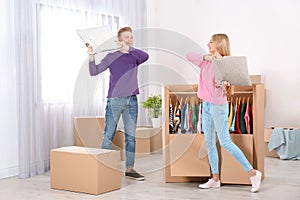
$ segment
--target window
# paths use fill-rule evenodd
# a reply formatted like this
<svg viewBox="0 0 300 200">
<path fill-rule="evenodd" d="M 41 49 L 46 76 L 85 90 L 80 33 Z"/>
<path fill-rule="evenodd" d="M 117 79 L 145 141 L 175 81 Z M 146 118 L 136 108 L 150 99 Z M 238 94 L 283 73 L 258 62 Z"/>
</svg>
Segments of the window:
<svg viewBox="0 0 300 200">
<path fill-rule="evenodd" d="M 118 16 L 114 16 L 109 14 L 97 13 L 92 13 L 82 10 L 74 10 L 66 8 L 51 6 L 41 5 L 40 16 L 41 14 L 41 25 L 40 29 L 41 33 L 41 41 L 40 49 L 41 54 L 42 96 L 43 101 L 70 103 L 72 103 L 74 85 L 78 74 L 87 56 L 86 52 L 87 50 L 83 43 L 76 33 L 76 29 L 87 27 L 90 27 L 109 24 L 111 27 L 114 34 L 119 28 L 119 24 L 120 20 Z M 108 86 L 103 83 L 106 87 Z"/>
</svg>

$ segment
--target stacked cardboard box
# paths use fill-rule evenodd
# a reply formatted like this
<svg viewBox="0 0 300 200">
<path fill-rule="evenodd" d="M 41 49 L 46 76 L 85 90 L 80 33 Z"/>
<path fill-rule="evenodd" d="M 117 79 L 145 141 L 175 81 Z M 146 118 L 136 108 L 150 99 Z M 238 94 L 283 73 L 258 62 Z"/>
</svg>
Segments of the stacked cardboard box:
<svg viewBox="0 0 300 200">
<path fill-rule="evenodd" d="M 78 117 L 74 118 L 74 128 L 75 142 L 75 146 L 81 146 L 88 147 L 99 148 L 101 147 L 103 135 L 105 127 L 105 120 L 104 116 L 93 116 L 89 117 Z M 112 144 L 112 149 L 117 150 L 124 149 L 124 143 L 121 143 L 120 139 L 117 135 L 117 137 L 114 137 Z M 125 159 L 121 151 L 121 160 Z"/>
</svg>

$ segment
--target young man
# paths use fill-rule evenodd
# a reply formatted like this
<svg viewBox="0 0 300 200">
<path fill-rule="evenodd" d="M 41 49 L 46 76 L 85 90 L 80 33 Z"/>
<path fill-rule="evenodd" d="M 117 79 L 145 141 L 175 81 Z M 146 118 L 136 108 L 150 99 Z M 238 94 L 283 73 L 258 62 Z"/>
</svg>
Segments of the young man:
<svg viewBox="0 0 300 200">
<path fill-rule="evenodd" d="M 112 140 L 115 134 L 117 125 L 121 115 L 123 120 L 125 133 L 126 164 L 126 169 L 125 176 L 137 180 L 144 180 L 144 176 L 141 175 L 134 170 L 135 150 L 135 137 L 137 118 L 138 111 L 137 94 L 139 94 L 137 75 L 138 71 L 138 66 L 147 60 L 149 56 L 147 53 L 141 50 L 133 48 L 133 40 L 132 29 L 129 27 L 123 27 L 118 32 L 118 39 L 116 42 L 120 49 L 105 56 L 101 62 L 97 65 L 95 63 L 94 55 L 90 55 L 89 67 L 90 75 L 95 76 L 109 68 L 110 72 L 110 80 L 107 98 L 107 102 L 105 118 L 105 122 L 106 124 L 102 144 L 102 149 L 111 149 L 112 144 Z M 93 50 L 91 46 L 88 47 L 88 52 L 92 52 Z"/>
</svg>

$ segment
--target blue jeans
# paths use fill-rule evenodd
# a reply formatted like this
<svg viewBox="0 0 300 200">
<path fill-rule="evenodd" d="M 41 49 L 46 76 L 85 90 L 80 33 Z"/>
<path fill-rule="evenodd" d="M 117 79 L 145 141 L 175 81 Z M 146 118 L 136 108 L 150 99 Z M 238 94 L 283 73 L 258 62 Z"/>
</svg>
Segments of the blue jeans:
<svg viewBox="0 0 300 200">
<path fill-rule="evenodd" d="M 217 105 L 203 101 L 202 106 L 202 127 L 205 137 L 206 146 L 208 154 L 208 157 L 211 169 L 212 174 L 219 174 L 218 159 L 218 154 L 216 146 L 216 131 L 218 136 L 221 147 L 230 152 L 233 157 L 242 165 L 246 172 L 248 172 L 253 168 L 247 159 L 244 154 L 232 141 L 229 134 L 228 125 L 228 104 Z"/>
<path fill-rule="evenodd" d="M 126 167 L 129 168 L 134 166 L 135 154 L 135 137 L 137 118 L 138 108 L 137 99 L 136 95 L 126 97 L 110 98 L 107 101 L 106 111 L 105 118 L 105 124 L 106 122 L 102 144 L 102 149 L 112 149 L 112 141 L 116 131 L 117 125 L 122 113 L 123 124 L 124 122 L 125 139 L 126 161 Z"/>
</svg>

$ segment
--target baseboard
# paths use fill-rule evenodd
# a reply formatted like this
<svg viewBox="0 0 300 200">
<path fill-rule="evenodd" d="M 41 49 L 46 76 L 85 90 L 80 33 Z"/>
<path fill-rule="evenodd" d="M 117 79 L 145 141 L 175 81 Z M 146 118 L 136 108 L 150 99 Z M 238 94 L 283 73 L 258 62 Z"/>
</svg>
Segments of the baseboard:
<svg viewBox="0 0 300 200">
<path fill-rule="evenodd" d="M 19 170 L 18 166 L 14 166 L 12 167 L 11 167 L 0 169 L 0 179 L 8 178 L 10 177 L 17 176 L 18 174 L 18 170 Z"/>
</svg>

